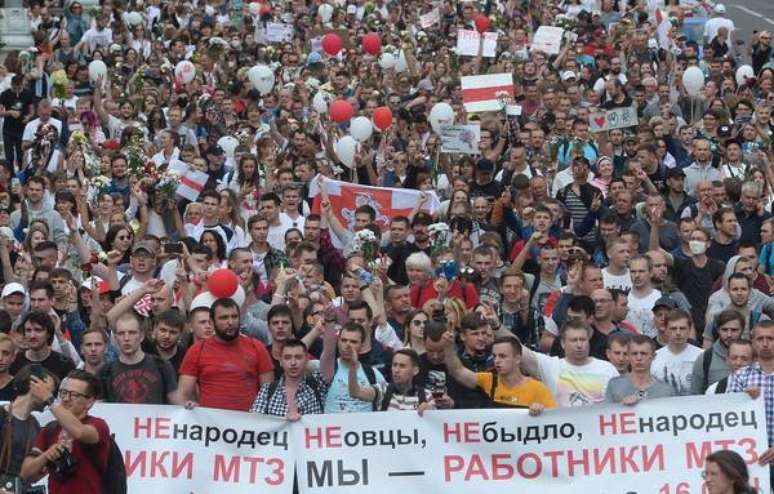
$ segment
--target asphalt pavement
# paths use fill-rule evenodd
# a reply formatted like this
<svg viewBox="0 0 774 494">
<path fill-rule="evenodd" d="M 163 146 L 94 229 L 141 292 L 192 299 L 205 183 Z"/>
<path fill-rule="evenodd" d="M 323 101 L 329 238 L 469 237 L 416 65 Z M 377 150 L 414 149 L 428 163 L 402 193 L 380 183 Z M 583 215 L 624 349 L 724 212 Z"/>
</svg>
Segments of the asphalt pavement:
<svg viewBox="0 0 774 494">
<path fill-rule="evenodd" d="M 739 39 L 743 39 L 747 42 L 755 31 L 766 30 L 770 32 L 774 32 L 774 0 L 728 0 L 723 2 L 727 9 L 727 14 L 734 22 L 738 32 Z"/>
</svg>

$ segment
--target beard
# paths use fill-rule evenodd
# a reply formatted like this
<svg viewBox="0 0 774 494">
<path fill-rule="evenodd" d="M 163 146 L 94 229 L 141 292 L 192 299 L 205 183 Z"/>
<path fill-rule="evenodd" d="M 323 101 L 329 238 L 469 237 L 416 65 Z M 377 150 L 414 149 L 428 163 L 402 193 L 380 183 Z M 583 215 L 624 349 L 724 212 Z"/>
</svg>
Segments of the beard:
<svg viewBox="0 0 774 494">
<path fill-rule="evenodd" d="M 239 334 L 239 330 L 236 331 L 232 334 L 228 332 L 226 332 L 216 327 L 214 330 L 216 335 L 222 340 L 225 341 L 231 341 L 235 340 L 238 336 Z"/>
</svg>

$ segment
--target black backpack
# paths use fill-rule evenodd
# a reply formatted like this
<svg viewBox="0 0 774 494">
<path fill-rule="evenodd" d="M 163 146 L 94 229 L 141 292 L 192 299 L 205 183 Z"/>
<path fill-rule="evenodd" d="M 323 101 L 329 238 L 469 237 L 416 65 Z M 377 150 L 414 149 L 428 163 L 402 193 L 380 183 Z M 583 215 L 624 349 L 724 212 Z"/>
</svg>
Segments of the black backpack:
<svg viewBox="0 0 774 494">
<path fill-rule="evenodd" d="M 83 449 L 85 456 L 98 472 L 101 478 L 101 488 L 102 494 L 127 494 L 127 475 L 123 455 L 115 440 L 115 434 L 110 434 L 108 440 L 108 450 L 107 461 L 104 469 L 100 468 L 100 464 L 96 455 L 96 448 L 91 445 L 85 445 Z M 54 436 L 60 425 L 55 420 L 46 424 L 44 434 L 46 445 L 50 445 L 53 441 Z"/>
</svg>

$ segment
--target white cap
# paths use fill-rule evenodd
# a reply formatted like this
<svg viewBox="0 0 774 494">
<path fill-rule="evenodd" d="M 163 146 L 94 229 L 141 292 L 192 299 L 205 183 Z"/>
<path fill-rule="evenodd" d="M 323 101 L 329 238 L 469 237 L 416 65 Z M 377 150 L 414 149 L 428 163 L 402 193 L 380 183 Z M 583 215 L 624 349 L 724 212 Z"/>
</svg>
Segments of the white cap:
<svg viewBox="0 0 774 494">
<path fill-rule="evenodd" d="M 2 290 L 1 298 L 6 298 L 6 297 L 16 293 L 20 293 L 26 296 L 26 291 L 23 285 L 16 282 L 12 282 L 5 285 Z"/>
<path fill-rule="evenodd" d="M 724 4 L 720 3 L 719 3 L 715 5 L 714 9 L 713 9 L 715 13 L 721 14 L 725 14 L 726 12 L 726 8 Z"/>
<path fill-rule="evenodd" d="M 577 78 L 576 74 L 572 71 L 567 70 L 569 71 L 566 71 L 562 72 L 560 76 L 562 81 L 566 81 L 570 79 L 577 79 Z"/>
</svg>

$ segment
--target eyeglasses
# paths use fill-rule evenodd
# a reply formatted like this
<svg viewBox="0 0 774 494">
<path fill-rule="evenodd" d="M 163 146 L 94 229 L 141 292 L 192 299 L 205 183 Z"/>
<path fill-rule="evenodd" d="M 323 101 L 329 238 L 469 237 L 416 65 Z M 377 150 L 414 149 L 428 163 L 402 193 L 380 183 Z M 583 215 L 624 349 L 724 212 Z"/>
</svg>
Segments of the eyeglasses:
<svg viewBox="0 0 774 494">
<path fill-rule="evenodd" d="M 91 397 L 90 396 L 79 392 L 63 389 L 59 389 L 58 395 L 60 399 L 71 399 L 82 398 L 86 399 Z"/>
<path fill-rule="evenodd" d="M 412 323 L 412 325 L 417 326 L 425 326 L 427 322 L 426 320 L 413 320 Z"/>
</svg>

